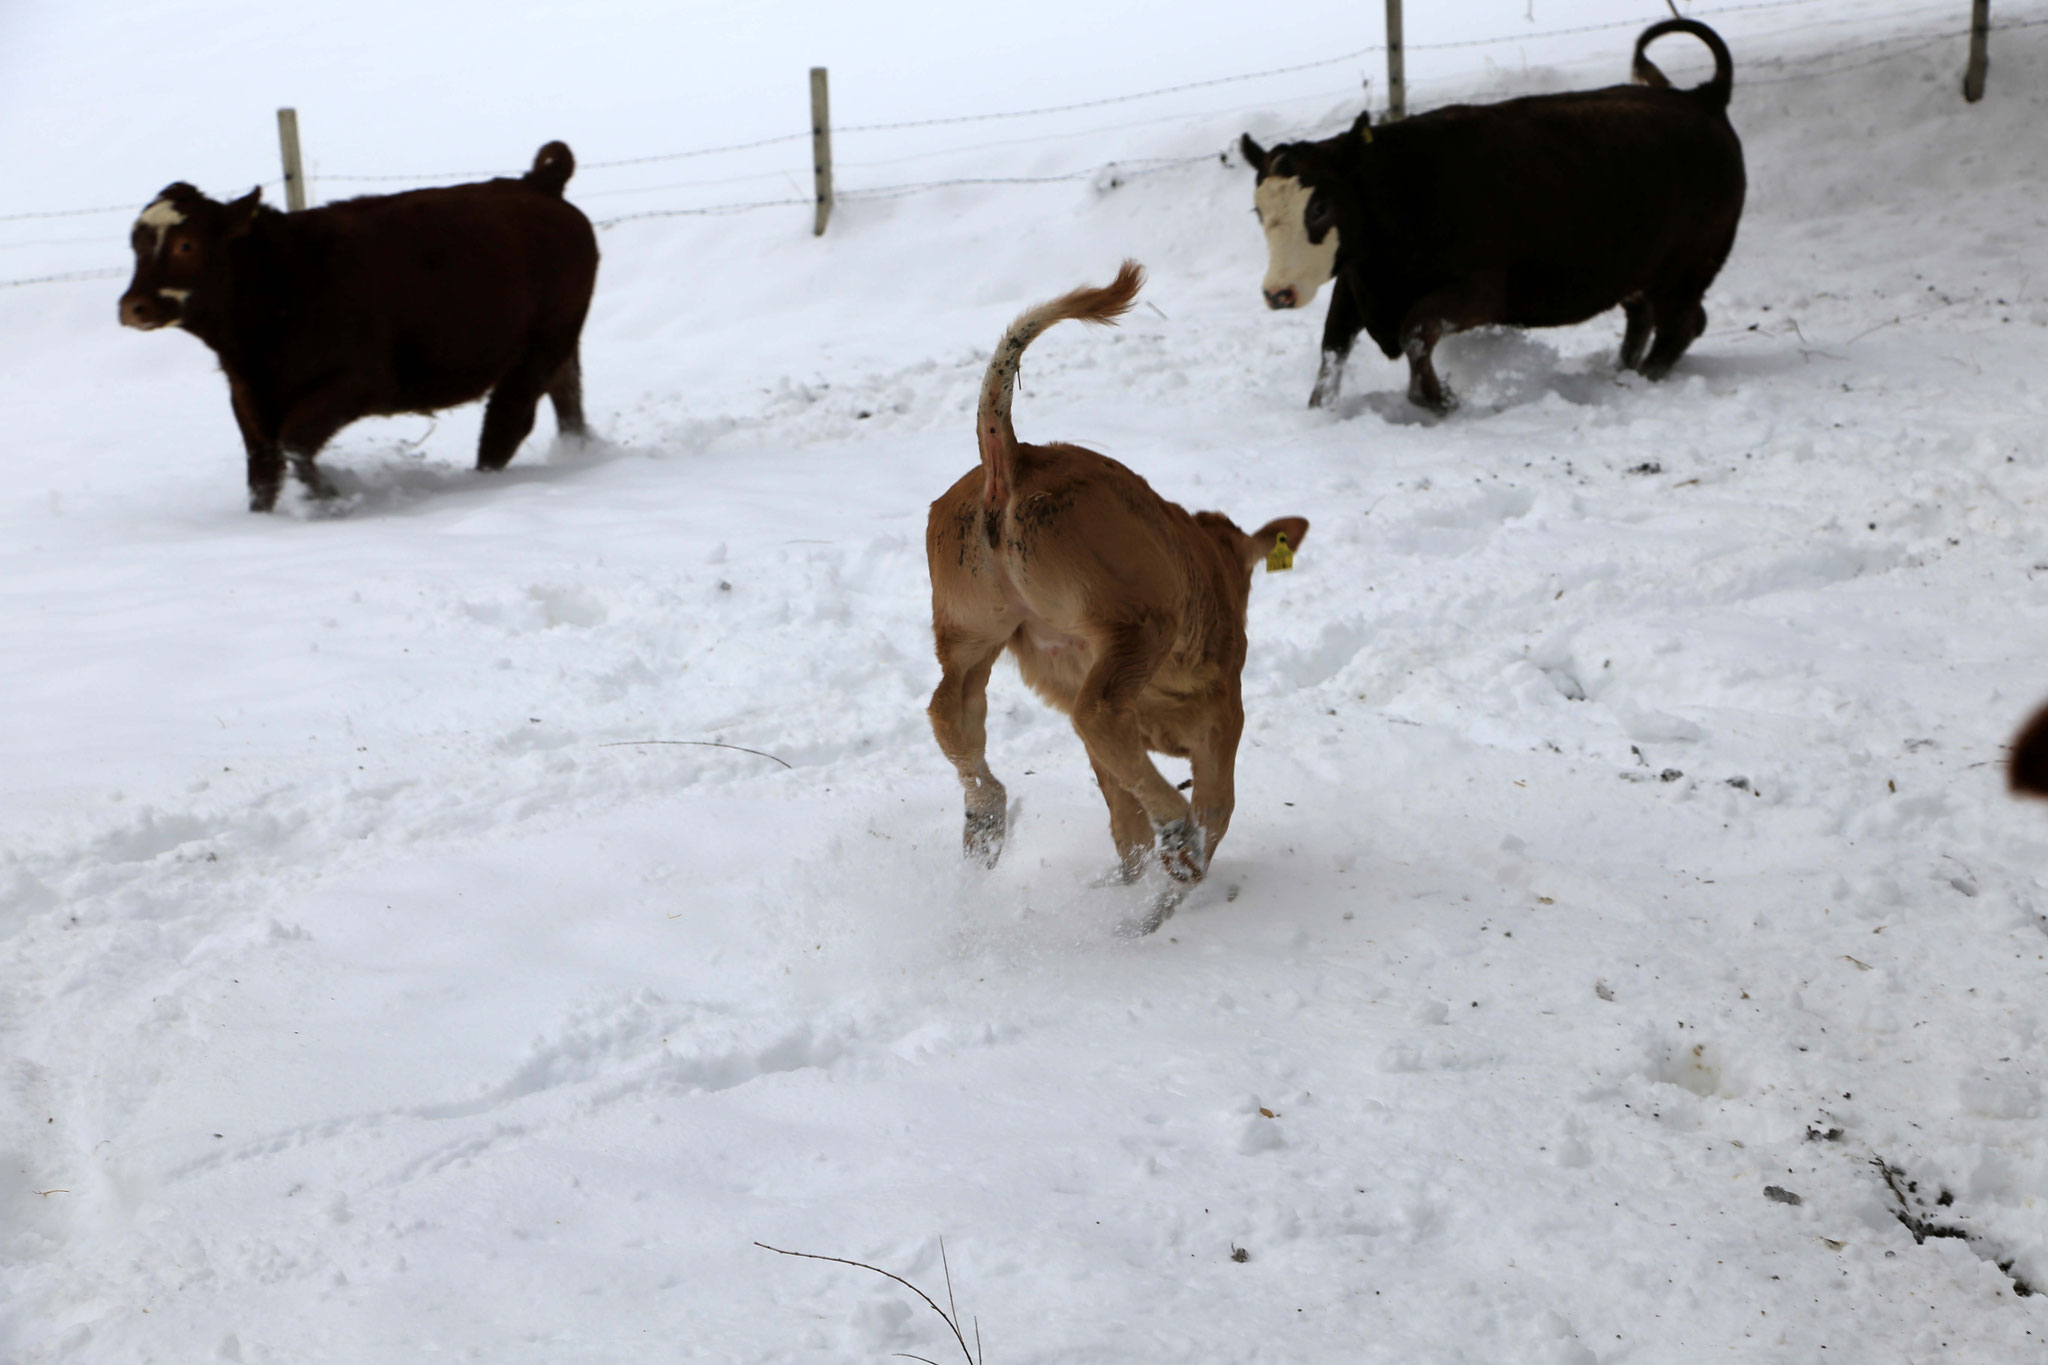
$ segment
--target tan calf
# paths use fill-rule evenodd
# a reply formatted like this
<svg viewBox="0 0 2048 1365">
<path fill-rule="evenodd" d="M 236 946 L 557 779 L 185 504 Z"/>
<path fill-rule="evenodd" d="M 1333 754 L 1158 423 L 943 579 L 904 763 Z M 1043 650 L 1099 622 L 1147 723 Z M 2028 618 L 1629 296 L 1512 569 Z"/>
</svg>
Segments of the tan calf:
<svg viewBox="0 0 2048 1365">
<path fill-rule="evenodd" d="M 1066 318 L 1109 324 L 1130 308 L 1143 281 L 1140 267 L 1127 261 L 1107 288 L 1079 289 L 1027 312 L 1010 326 L 989 365 L 976 420 L 982 462 L 931 505 L 927 534 L 936 650 L 944 674 L 927 710 L 939 745 L 966 789 L 965 853 L 995 865 L 1006 833 L 1006 793 L 985 760 L 986 687 L 993 664 L 1007 646 L 1025 680 L 1047 702 L 1072 716 L 1107 803 L 1123 879 L 1136 879 L 1158 860 L 1175 883 L 1146 927 L 1154 929 L 1185 887 L 1201 878 L 1233 815 L 1233 766 L 1243 723 L 1239 680 L 1246 652 L 1245 615 L 1253 569 L 1262 559 L 1300 543 L 1308 524 L 1299 516 L 1274 520 L 1249 536 L 1218 512 L 1190 513 L 1158 496 L 1140 476 L 1114 460 L 1075 446 L 1018 444 L 1011 424 L 1011 398 L 1022 352 L 1044 329 Z M 1155 768 L 1147 751 L 1191 759 L 1193 804 Z"/>
</svg>

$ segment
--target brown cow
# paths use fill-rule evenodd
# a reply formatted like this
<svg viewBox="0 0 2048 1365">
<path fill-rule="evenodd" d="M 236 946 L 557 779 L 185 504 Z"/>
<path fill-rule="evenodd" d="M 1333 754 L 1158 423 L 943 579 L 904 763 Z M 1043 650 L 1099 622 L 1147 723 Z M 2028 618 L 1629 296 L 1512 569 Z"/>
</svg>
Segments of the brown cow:
<svg viewBox="0 0 2048 1365">
<path fill-rule="evenodd" d="M 1142 282 L 1141 268 L 1127 260 L 1109 287 L 1077 290 L 1025 313 L 1007 331 L 987 369 L 976 420 L 982 463 L 931 505 L 927 534 L 936 647 L 943 674 L 927 711 L 939 746 L 956 768 L 965 790 L 964 852 L 994 866 L 1006 831 L 1006 793 L 985 760 L 986 685 L 996 658 L 1009 647 L 1025 680 L 1046 701 L 1071 715 L 1107 803 L 1123 881 L 1161 864 L 1173 881 L 1143 928 L 1154 930 L 1190 884 L 1202 878 L 1232 816 L 1234 760 L 1243 722 L 1239 680 L 1246 652 L 1245 615 L 1254 566 L 1300 542 L 1308 523 L 1299 517 L 1276 519 L 1249 536 L 1218 512 L 1189 513 L 1159 497 L 1141 477 L 1113 459 L 1068 444 L 1018 444 L 1011 423 L 1012 394 L 1022 352 L 1042 331 L 1065 318 L 1110 324 L 1130 308 Z M 1193 805 L 1152 765 L 1148 750 L 1191 759 Z"/>
<path fill-rule="evenodd" d="M 314 460 L 338 429 L 363 416 L 431 412 L 489 396 L 476 467 L 500 470 L 532 428 L 539 397 L 548 394 L 564 436 L 584 435 L 578 345 L 595 278 L 598 248 L 588 219 L 561 197 L 575 162 L 566 144 L 544 145 L 526 176 L 343 201 L 288 215 L 260 203 L 261 189 L 222 205 L 182 181 L 169 186 L 142 212 L 131 234 L 137 268 L 119 307 L 121 323 L 141 330 L 180 326 L 213 348 L 228 379 L 235 416 L 246 447 L 251 511 L 270 511 L 279 492 L 284 459 L 318 497 L 332 494 Z"/>
</svg>

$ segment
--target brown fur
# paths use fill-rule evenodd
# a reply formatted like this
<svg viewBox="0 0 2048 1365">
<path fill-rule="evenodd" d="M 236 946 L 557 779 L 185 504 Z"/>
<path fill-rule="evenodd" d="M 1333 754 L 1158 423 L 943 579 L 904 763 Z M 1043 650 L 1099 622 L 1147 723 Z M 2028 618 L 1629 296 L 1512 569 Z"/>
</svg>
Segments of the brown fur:
<svg viewBox="0 0 2048 1365">
<path fill-rule="evenodd" d="M 2010 788 L 2015 794 L 2048 797 L 2048 707 L 2044 707 L 2033 715 L 2011 744 L 2007 772 Z"/>
<path fill-rule="evenodd" d="M 330 491 L 314 461 L 338 430 L 363 416 L 435 411 L 489 396 L 478 451 L 478 469 L 502 469 L 531 430 L 540 397 L 550 398 L 563 435 L 584 435 L 579 340 L 594 285 L 599 253 L 589 221 L 560 195 L 575 166 L 567 145 L 543 145 L 525 176 L 347 200 L 288 215 L 260 204 L 260 191 L 222 205 L 182 181 L 166 188 L 132 233 L 136 272 L 119 305 L 120 321 L 141 330 L 180 326 L 216 351 L 246 449 L 250 508 L 269 511 L 278 496 L 285 464 L 318 495 Z M 149 216 L 169 211 L 178 221 L 159 227 Z"/>
<path fill-rule="evenodd" d="M 986 685 L 995 661 L 1007 647 L 1026 681 L 1045 701 L 1069 714 L 1087 750 L 1109 810 L 1122 874 L 1135 879 L 1158 856 L 1176 882 L 1199 881 L 1228 827 L 1234 805 L 1233 764 L 1243 722 L 1239 679 L 1246 652 L 1245 617 L 1252 571 L 1283 533 L 1297 546 L 1308 528 L 1303 518 L 1279 518 L 1249 536 L 1218 512 L 1190 513 L 1158 496 L 1140 476 L 1114 460 L 1076 446 L 1019 444 L 1010 423 L 1010 398 L 1021 353 L 1036 335 L 1064 318 L 1110 323 L 1130 307 L 1143 280 L 1139 267 L 1127 261 L 1111 286 L 1078 290 L 1026 313 L 1006 333 L 990 363 L 976 422 L 982 462 L 931 505 L 927 536 L 936 647 L 943 674 L 928 711 L 939 746 L 958 771 L 966 796 L 965 851 L 995 865 L 1006 828 L 1006 793 L 985 760 Z M 1193 803 L 1156 770 L 1147 751 L 1191 759 Z"/>
</svg>

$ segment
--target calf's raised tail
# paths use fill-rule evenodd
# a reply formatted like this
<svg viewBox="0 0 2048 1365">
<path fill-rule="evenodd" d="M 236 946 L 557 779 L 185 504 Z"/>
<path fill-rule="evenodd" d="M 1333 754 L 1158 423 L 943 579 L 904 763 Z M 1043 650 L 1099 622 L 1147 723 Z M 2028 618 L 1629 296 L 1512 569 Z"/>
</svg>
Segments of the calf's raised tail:
<svg viewBox="0 0 2048 1365">
<path fill-rule="evenodd" d="M 1046 329 L 1063 320 L 1073 319 L 1109 325 L 1131 308 L 1144 280 L 1143 270 L 1135 261 L 1125 260 L 1112 284 L 1097 288 L 1083 287 L 1027 311 L 1011 324 L 990 361 L 981 391 L 977 416 L 978 443 L 985 476 L 983 503 L 993 513 L 1007 506 L 1012 490 L 1011 468 L 1017 443 L 1011 417 L 1013 391 L 1023 351 Z M 993 519 L 989 534 L 995 534 Z"/>
<path fill-rule="evenodd" d="M 575 158 L 565 142 L 551 141 L 538 150 L 532 166 L 523 178 L 529 185 L 559 198 L 575 169 Z"/>
<path fill-rule="evenodd" d="M 1688 92 L 1718 111 L 1725 111 L 1732 93 L 1732 58 L 1725 44 L 1711 28 L 1694 20 L 1674 18 L 1658 22 L 1643 31 L 1636 42 L 1632 63 L 1632 76 L 1637 83 L 1656 88 L 1670 88 L 1670 80 L 1647 57 L 1647 48 L 1655 40 L 1670 33 L 1683 32 L 1695 36 L 1706 45 L 1715 61 L 1715 72 L 1708 81 Z"/>
</svg>

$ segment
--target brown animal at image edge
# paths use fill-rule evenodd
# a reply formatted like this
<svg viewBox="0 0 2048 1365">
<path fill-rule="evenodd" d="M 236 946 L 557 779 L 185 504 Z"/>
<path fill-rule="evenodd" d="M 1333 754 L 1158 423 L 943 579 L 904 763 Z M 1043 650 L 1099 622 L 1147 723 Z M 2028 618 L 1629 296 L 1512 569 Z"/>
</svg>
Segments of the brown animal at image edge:
<svg viewBox="0 0 2048 1365">
<path fill-rule="evenodd" d="M 2023 727 L 2011 743 L 2007 766 L 2007 774 L 2010 790 L 2016 794 L 2048 798 L 2048 706 L 2042 706 Z"/>
<path fill-rule="evenodd" d="M 1048 327 L 1068 318 L 1110 325 L 1132 306 L 1142 282 L 1141 268 L 1127 260 L 1110 286 L 1080 289 L 1024 313 L 1005 334 L 987 369 L 975 423 L 982 462 L 932 504 L 926 533 L 935 643 L 943 675 L 927 708 L 937 743 L 958 773 L 965 795 L 964 852 L 994 867 L 1007 833 L 1007 792 L 986 763 L 987 684 L 996 659 L 1009 649 L 1027 685 L 1073 720 L 1108 806 L 1120 880 L 1132 881 L 1157 868 L 1172 880 L 1142 927 L 1154 930 L 1190 884 L 1203 877 L 1234 813 L 1234 761 L 1244 722 L 1239 682 L 1246 651 L 1245 619 L 1253 569 L 1282 543 L 1299 547 L 1309 525 L 1302 517 L 1280 518 L 1247 535 L 1220 512 L 1189 513 L 1155 493 L 1143 478 L 1115 460 L 1073 445 L 1018 443 L 1010 415 L 1022 352 Z M 1188 759 L 1192 769 L 1192 801 L 1160 774 L 1148 755 L 1153 751 Z"/>
<path fill-rule="evenodd" d="M 1646 29 L 1635 44 L 1633 85 L 1442 108 L 1376 129 L 1363 113 L 1345 135 L 1266 148 L 1246 134 L 1239 147 L 1256 174 L 1254 205 L 1269 246 L 1263 297 L 1274 310 L 1306 307 L 1326 281 L 1334 281 L 1310 407 L 1335 404 L 1351 346 L 1363 329 L 1389 359 L 1408 358 L 1410 401 L 1441 413 L 1454 401 L 1434 369 L 1433 350 L 1443 335 L 1485 325 L 1558 326 L 1580 322 L 1618 305 L 1627 315 L 1620 364 L 1655 380 L 1665 374 L 1706 327 L 1702 298 L 1732 247 L 1747 187 L 1741 145 L 1727 117 L 1733 62 L 1718 35 L 1697 21 L 1668 19 Z M 1651 41 L 1676 32 L 1705 42 L 1715 60 L 1715 76 L 1694 90 L 1675 90 L 1645 54 Z"/>
<path fill-rule="evenodd" d="M 478 469 L 502 469 L 531 429 L 540 396 L 550 397 L 563 436 L 585 434 L 578 343 L 594 286 L 598 254 L 590 222 L 561 196 L 576 164 L 567 145 L 551 141 L 523 177 L 346 200 L 289 215 L 263 205 L 260 189 L 223 205 L 183 181 L 168 186 L 139 216 L 131 235 L 136 271 L 118 306 L 121 323 L 142 330 L 179 326 L 207 344 L 220 359 L 247 456 L 249 506 L 263 512 L 275 506 L 285 461 L 316 496 L 331 493 L 314 460 L 336 431 L 363 416 L 435 412 L 489 395 L 477 457 Z"/>
</svg>

